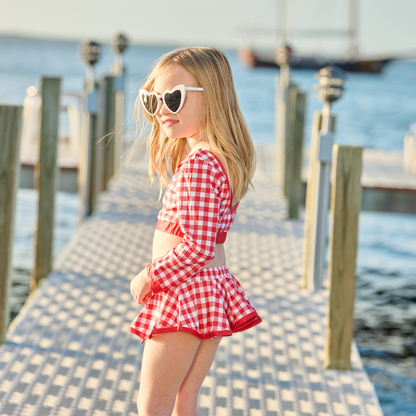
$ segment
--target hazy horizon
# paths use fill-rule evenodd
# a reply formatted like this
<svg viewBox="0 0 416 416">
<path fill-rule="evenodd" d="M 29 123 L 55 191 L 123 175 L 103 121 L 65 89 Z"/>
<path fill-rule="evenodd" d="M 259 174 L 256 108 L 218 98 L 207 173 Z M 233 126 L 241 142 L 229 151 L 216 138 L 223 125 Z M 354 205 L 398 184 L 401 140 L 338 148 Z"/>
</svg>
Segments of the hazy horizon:
<svg viewBox="0 0 416 416">
<path fill-rule="evenodd" d="M 132 44 L 153 46 L 160 45 L 167 46 L 210 45 L 233 50 L 245 45 L 261 48 L 275 47 L 278 43 L 276 31 L 282 24 L 282 3 L 275 0 L 237 0 L 201 2 L 194 0 L 160 0 L 155 8 L 155 3 L 142 1 L 120 0 L 116 3 L 112 0 L 74 0 L 70 3 L 59 0 L 21 0 L 4 4 L 0 16 L 0 36 L 6 36 L 79 42 L 86 38 L 107 44 L 115 33 L 122 32 L 127 36 Z M 359 30 L 359 46 L 363 55 L 406 53 L 416 54 L 416 27 L 414 20 L 416 13 L 416 2 L 412 0 L 368 0 L 360 3 L 357 19 Z M 317 0 L 291 0 L 287 8 L 286 19 L 289 30 L 310 29 L 348 30 L 349 25 L 349 1 Z M 348 38 L 307 36 L 303 37 L 288 38 L 296 52 L 319 54 L 344 54 L 348 48 Z"/>
</svg>

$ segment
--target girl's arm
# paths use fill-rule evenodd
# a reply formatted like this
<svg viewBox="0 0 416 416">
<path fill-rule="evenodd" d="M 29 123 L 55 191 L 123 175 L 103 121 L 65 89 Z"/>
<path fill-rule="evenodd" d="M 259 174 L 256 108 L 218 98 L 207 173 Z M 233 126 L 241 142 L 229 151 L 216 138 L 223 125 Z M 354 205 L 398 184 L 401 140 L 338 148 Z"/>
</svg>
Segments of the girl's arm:
<svg viewBox="0 0 416 416">
<path fill-rule="evenodd" d="M 157 293 L 163 291 L 168 291 L 186 280 L 196 273 L 214 257 L 214 253 L 220 207 L 219 188 L 221 181 L 220 173 L 216 171 L 210 163 L 197 157 L 186 160 L 179 171 L 176 186 L 176 195 L 180 226 L 184 235 L 183 241 L 163 256 L 155 260 L 146 267 L 152 292 Z"/>
</svg>

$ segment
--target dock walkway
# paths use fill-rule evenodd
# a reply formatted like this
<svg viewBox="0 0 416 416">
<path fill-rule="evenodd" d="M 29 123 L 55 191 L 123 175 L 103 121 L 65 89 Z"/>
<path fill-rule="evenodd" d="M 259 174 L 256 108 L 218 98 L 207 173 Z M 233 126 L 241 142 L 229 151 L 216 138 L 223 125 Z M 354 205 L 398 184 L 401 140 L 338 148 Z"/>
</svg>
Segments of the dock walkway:
<svg viewBox="0 0 416 416">
<path fill-rule="evenodd" d="M 157 213 L 161 206 L 157 201 L 159 189 L 156 181 L 153 186 L 145 177 L 146 165 L 137 157 L 131 161 L 123 175 L 119 175 L 101 199 L 95 212 L 80 230 L 56 263 L 54 270 L 20 314 L 10 329 L 6 343 L 0 347 L 0 416 L 136 416 L 136 397 L 139 385 L 142 345 L 137 337 L 126 330 L 140 309 L 129 294 L 129 280 L 151 261 L 151 246 Z M 247 331 L 222 340 L 214 363 L 202 387 L 199 404 L 201 416 L 239 415 L 244 416 L 381 416 L 382 412 L 372 384 L 364 370 L 355 343 L 352 350 L 352 371 L 323 370 L 326 290 L 311 294 L 299 288 L 302 259 L 303 221 L 285 219 L 286 202 L 279 197 L 278 185 L 270 178 L 268 152 L 259 152 L 259 169 L 254 180 L 255 192 L 250 192 L 242 202 L 226 243 L 227 262 L 231 271 L 240 281 L 250 299 L 263 319 L 263 323 Z"/>
</svg>

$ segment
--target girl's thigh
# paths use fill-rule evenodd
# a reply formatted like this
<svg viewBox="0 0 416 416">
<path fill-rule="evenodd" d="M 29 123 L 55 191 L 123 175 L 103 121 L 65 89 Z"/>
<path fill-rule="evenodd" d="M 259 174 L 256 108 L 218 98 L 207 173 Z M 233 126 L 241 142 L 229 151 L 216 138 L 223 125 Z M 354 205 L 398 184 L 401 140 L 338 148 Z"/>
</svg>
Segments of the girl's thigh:
<svg viewBox="0 0 416 416">
<path fill-rule="evenodd" d="M 140 388 L 137 402 L 140 416 L 155 414 L 159 416 L 167 415 L 171 415 L 175 402 L 176 395 L 188 372 L 193 362 L 201 340 L 194 336 L 184 332 L 171 332 L 173 333 L 159 334 L 154 336 L 151 340 L 147 340 L 145 344 L 142 362 Z"/>
<path fill-rule="evenodd" d="M 197 404 L 199 390 L 212 364 L 218 346 L 222 338 L 217 339 L 208 339 L 201 341 L 191 366 L 178 392 L 172 416 L 194 415 L 198 415 Z"/>
<path fill-rule="evenodd" d="M 191 366 L 180 388 L 181 392 L 184 393 L 186 398 L 193 394 L 197 394 L 211 366 L 214 359 L 217 348 L 222 338 L 216 339 L 208 339 L 201 341 Z"/>
</svg>

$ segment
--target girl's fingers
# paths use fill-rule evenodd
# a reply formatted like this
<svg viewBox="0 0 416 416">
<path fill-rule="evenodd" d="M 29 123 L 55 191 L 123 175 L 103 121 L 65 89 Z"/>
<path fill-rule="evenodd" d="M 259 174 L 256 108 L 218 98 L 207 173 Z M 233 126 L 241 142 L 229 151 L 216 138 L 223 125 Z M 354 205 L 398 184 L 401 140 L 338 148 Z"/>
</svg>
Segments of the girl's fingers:
<svg viewBox="0 0 416 416">
<path fill-rule="evenodd" d="M 150 299 L 152 295 L 152 292 L 148 292 L 144 295 L 141 295 L 139 298 L 139 299 L 138 303 L 142 305 L 146 304 Z"/>
<path fill-rule="evenodd" d="M 149 301 L 152 295 L 152 294 L 150 291 L 149 294 L 148 292 L 144 298 L 144 301 L 147 302 Z"/>
<path fill-rule="evenodd" d="M 140 294 L 137 294 L 136 290 L 134 290 L 136 289 L 131 287 L 130 290 L 132 296 L 137 303 L 142 304 L 141 302 L 141 298 Z"/>
<path fill-rule="evenodd" d="M 139 297 L 135 295 L 137 294 L 136 293 L 133 289 L 132 287 L 130 291 L 132 296 L 137 303 L 139 301 Z"/>
<path fill-rule="evenodd" d="M 142 305 L 146 303 L 145 300 L 145 296 L 142 291 L 140 294 L 138 303 Z"/>
<path fill-rule="evenodd" d="M 133 279 L 130 284 L 130 291 L 133 297 L 138 304 L 142 305 L 146 303 L 151 298 L 152 293 L 144 270 L 137 275 Z"/>
</svg>

